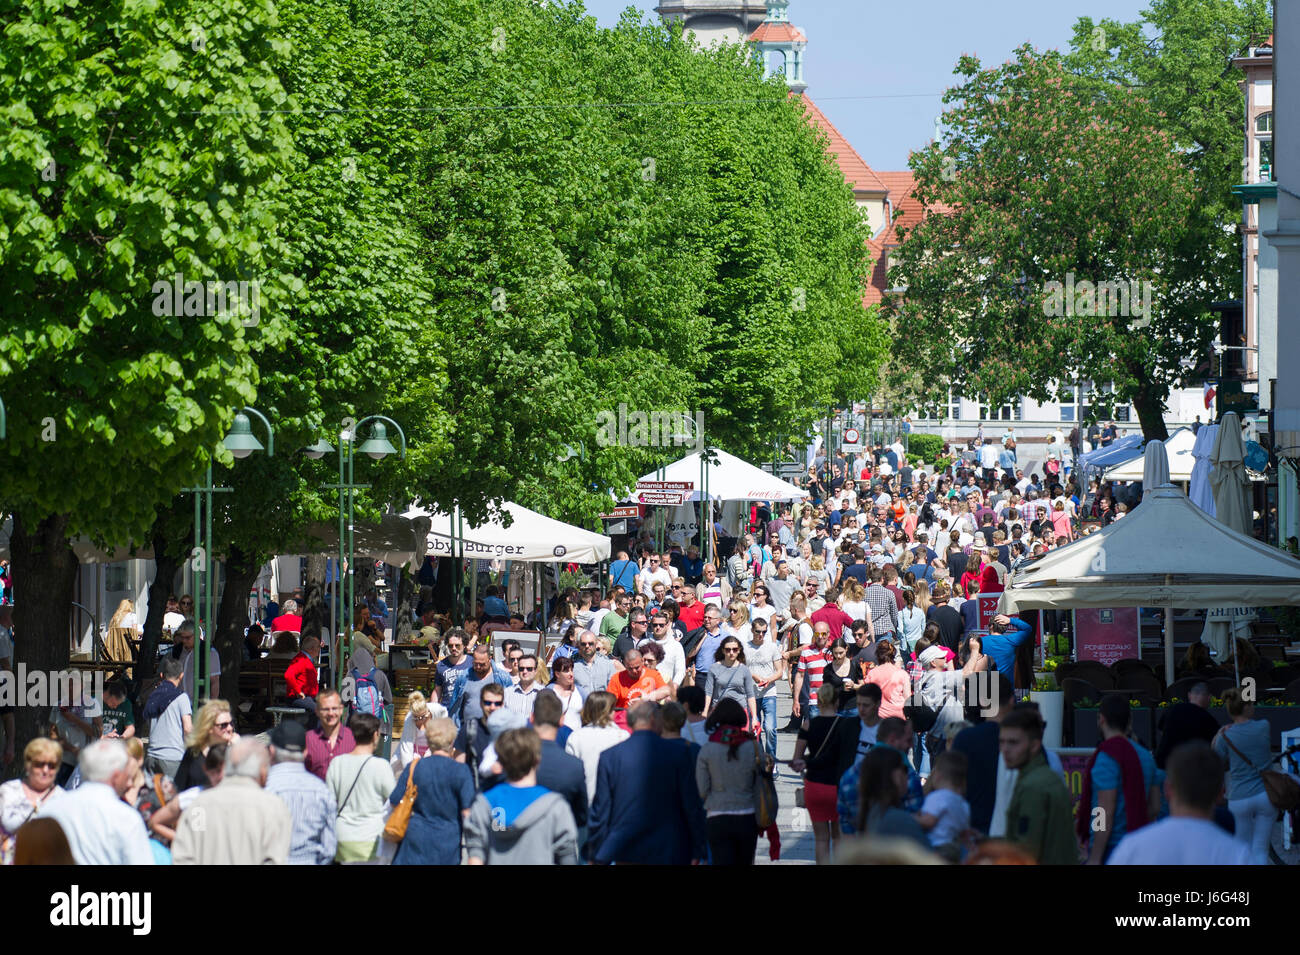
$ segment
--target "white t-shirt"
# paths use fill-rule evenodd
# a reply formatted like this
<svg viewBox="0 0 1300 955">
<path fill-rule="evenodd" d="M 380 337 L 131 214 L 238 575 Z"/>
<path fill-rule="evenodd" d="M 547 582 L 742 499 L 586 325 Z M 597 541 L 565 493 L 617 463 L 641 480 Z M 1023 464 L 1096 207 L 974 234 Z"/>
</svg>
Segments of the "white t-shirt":
<svg viewBox="0 0 1300 955">
<path fill-rule="evenodd" d="M 417 724 L 412 713 L 408 711 L 405 718 L 397 752 L 401 768 L 405 768 L 417 754 L 422 757 L 428 755 L 429 748 L 424 731 Z M 442 704 L 429 700 L 427 704 L 433 719 L 446 718 L 449 712 Z"/>
<path fill-rule="evenodd" d="M 165 613 L 162 626 L 166 630 L 174 631 L 184 622 L 186 618 L 183 614 L 174 611 Z"/>
<path fill-rule="evenodd" d="M 613 724 L 604 727 L 584 726 L 570 734 L 565 749 L 569 754 L 577 757 L 583 762 L 589 801 L 595 798 L 600 753 L 628 738 L 629 733 Z"/>
<path fill-rule="evenodd" d="M 770 680 L 776 671 L 776 665 L 783 655 L 781 650 L 777 643 L 770 639 L 766 639 L 760 646 L 755 646 L 751 640 L 743 645 L 745 654 L 746 662 L 754 679 Z M 756 687 L 756 698 L 762 698 L 772 687 Z"/>
<path fill-rule="evenodd" d="M 667 593 L 671 593 L 673 579 L 670 573 L 661 567 L 653 572 L 647 567 L 638 574 L 642 593 L 648 596 L 653 594 L 653 584 L 658 581 L 663 583 Z"/>
<path fill-rule="evenodd" d="M 656 641 L 664 653 L 664 657 L 658 666 L 658 671 L 660 675 L 666 682 L 680 685 L 686 674 L 687 666 L 684 651 L 680 642 L 675 636 L 670 636 L 661 641 Z"/>
<path fill-rule="evenodd" d="M 585 628 L 596 634 L 599 634 L 601 622 L 606 615 L 611 612 L 608 608 L 596 608 L 592 613 L 590 624 Z"/>
<path fill-rule="evenodd" d="M 1108 861 L 1108 865 L 1210 865 L 1250 865 L 1250 845 L 1229 835 L 1211 821 L 1187 817 L 1170 817 L 1125 835 Z"/>
<path fill-rule="evenodd" d="M 970 808 L 966 799 L 951 790 L 936 789 L 925 797 L 921 810 L 925 814 L 936 816 L 938 821 L 928 834 L 931 845 L 936 847 L 956 841 L 962 831 L 970 827 Z"/>
<path fill-rule="evenodd" d="M 561 724 L 575 730 L 582 728 L 581 715 L 584 699 L 582 692 L 575 685 L 567 700 L 557 691 L 556 687 L 553 685 L 549 688 L 559 697 L 562 705 Z"/>
<path fill-rule="evenodd" d="M 770 604 L 760 607 L 752 602 L 749 606 L 751 621 L 755 619 L 762 619 L 769 624 L 770 628 L 772 618 L 775 614 L 775 607 Z"/>
</svg>

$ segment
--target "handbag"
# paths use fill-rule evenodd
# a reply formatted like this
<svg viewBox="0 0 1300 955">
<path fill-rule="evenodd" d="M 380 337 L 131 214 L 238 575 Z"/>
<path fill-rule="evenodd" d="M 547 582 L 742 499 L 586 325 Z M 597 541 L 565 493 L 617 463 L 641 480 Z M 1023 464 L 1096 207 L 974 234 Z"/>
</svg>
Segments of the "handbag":
<svg viewBox="0 0 1300 955">
<path fill-rule="evenodd" d="M 1270 769 L 1259 769 L 1245 757 L 1228 736 L 1225 728 L 1220 732 L 1228 746 L 1249 766 L 1257 772 L 1273 807 L 1284 812 L 1290 812 L 1300 805 L 1300 783 L 1293 777 L 1286 773 Z"/>
<path fill-rule="evenodd" d="M 776 824 L 779 805 L 779 801 L 772 770 L 759 744 L 758 737 L 754 737 L 756 776 L 754 794 L 754 813 L 756 825 L 761 832 Z"/>
<path fill-rule="evenodd" d="M 827 734 L 823 740 L 816 753 L 812 756 L 812 761 L 816 761 L 820 756 L 826 745 L 834 734 L 835 727 L 840 719 L 842 715 L 837 713 Z M 802 785 L 796 792 L 795 799 L 795 803 L 798 808 L 806 808 L 806 799 L 804 787 Z"/>
<path fill-rule="evenodd" d="M 401 799 L 396 807 L 391 812 L 383 832 L 383 836 L 386 841 L 397 843 L 404 839 L 409 823 L 417 790 L 413 780 L 414 769 L 421 757 L 416 754 L 409 766 L 407 784 Z"/>
</svg>

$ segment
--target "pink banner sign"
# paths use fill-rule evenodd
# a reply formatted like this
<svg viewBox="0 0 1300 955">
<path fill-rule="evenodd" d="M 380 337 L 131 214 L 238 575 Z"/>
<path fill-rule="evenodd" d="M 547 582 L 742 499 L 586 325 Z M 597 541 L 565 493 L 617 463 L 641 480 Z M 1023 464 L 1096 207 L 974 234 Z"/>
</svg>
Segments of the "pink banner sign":
<svg viewBox="0 0 1300 955">
<path fill-rule="evenodd" d="M 1076 632 L 1076 654 L 1078 660 L 1095 660 L 1108 666 L 1121 659 L 1140 659 L 1140 636 L 1138 608 L 1116 608 L 1112 609 L 1078 609 L 1074 611 Z"/>
</svg>

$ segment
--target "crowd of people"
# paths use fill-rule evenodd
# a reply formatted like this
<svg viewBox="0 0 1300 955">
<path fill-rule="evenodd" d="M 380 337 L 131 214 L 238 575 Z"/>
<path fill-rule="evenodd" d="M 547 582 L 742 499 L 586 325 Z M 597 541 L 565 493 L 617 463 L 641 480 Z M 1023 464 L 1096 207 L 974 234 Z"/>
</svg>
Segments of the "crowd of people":
<svg viewBox="0 0 1300 955">
<path fill-rule="evenodd" d="M 1259 777 L 1272 755 L 1249 702 L 1230 701 L 1234 724 L 1214 731 L 1182 711 L 1155 755 L 1130 735 L 1128 701 L 1107 696 L 1098 713 L 1101 743 L 1086 769 L 1077 813 L 1056 755 L 1043 747 L 1044 722 L 1033 703 L 1015 702 L 1033 632 L 1030 623 L 1000 614 L 982 617 L 975 595 L 1001 592 L 1013 567 L 1125 516 L 1125 490 L 1082 486 L 1071 469 L 1080 436 L 1061 436 L 1046 479 L 1018 468 L 1013 430 L 997 446 L 977 439 L 971 461 L 933 472 L 909 464 L 903 447 L 881 447 L 858 464 L 824 457 L 810 469 L 808 502 L 756 511 L 724 562 L 704 561 L 696 547 L 654 547 L 644 531 L 610 563 L 606 590 L 560 591 L 545 614 L 528 621 L 490 587 L 474 620 L 453 628 L 422 603 L 414 610 L 415 641 L 431 653 L 427 685 L 406 695 L 402 725 L 389 725 L 394 694 L 380 660 L 390 611 L 373 591 L 355 612 L 342 693 L 319 679 L 321 640 L 304 635 L 297 601 L 287 600 L 251 629 L 246 653 L 280 660 L 292 716 L 265 736 L 239 736 L 231 705 L 219 697 L 220 661 L 212 660 L 210 700 L 197 700 L 190 679 L 195 627 L 184 606 L 170 623 L 176 644 L 159 662 L 159 681 L 135 711 L 124 686 L 111 682 L 94 721 L 56 707 L 53 738 L 32 740 L 23 753 L 24 776 L 0 787 L 7 860 L 177 864 L 383 862 L 396 864 L 753 863 L 760 838 L 779 857 L 781 829 L 757 807 L 776 765 L 778 733 L 795 735 L 792 760 L 819 863 L 852 861 L 865 840 L 913 860 L 1058 864 L 1094 863 L 1261 862 L 1274 812 Z M 509 632 L 530 625 L 545 631 L 544 653 L 527 649 Z M 791 721 L 777 726 L 782 685 L 789 687 Z"/>
</svg>

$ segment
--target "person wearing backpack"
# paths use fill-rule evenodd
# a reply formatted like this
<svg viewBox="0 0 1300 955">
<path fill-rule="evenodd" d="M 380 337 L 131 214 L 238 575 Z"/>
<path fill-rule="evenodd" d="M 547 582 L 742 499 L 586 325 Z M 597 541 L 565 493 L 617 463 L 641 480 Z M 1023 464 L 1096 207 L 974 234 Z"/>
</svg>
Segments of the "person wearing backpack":
<svg viewBox="0 0 1300 955">
<path fill-rule="evenodd" d="M 364 862 L 375 858 L 385 821 L 385 807 L 395 786 L 395 778 L 388 761 L 374 755 L 379 738 L 380 720 L 371 714 L 360 712 L 353 715 L 348 725 L 357 744 L 352 752 L 337 756 L 331 761 L 325 778 L 338 806 L 336 862 Z"/>
<path fill-rule="evenodd" d="M 386 674 L 376 666 L 372 665 L 364 672 L 354 667 L 350 672 L 351 686 L 351 697 L 349 701 L 349 708 L 351 715 L 364 714 L 375 717 L 380 722 L 380 736 L 391 736 L 391 724 L 387 707 L 394 699 Z"/>
</svg>

